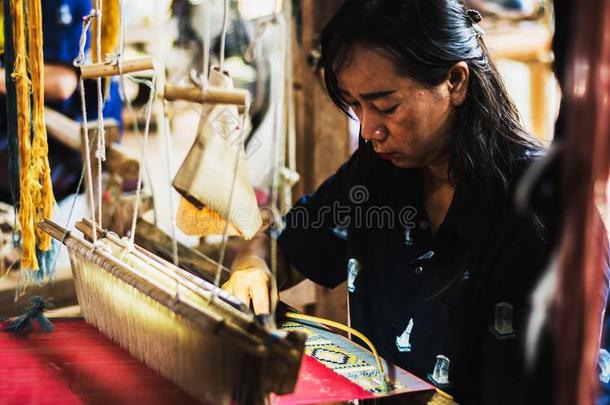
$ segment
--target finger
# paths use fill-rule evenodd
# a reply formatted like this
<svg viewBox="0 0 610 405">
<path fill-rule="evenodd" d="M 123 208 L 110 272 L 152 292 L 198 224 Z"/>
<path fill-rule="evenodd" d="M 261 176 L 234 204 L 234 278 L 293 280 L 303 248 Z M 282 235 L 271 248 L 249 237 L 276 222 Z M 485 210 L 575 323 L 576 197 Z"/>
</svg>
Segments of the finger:
<svg viewBox="0 0 610 405">
<path fill-rule="evenodd" d="M 250 304 L 250 295 L 247 287 L 245 288 L 231 288 L 231 293 L 239 299 L 242 303 L 248 307 Z"/>
<path fill-rule="evenodd" d="M 271 282 L 271 287 L 269 290 L 269 301 L 271 305 L 271 313 L 275 313 L 277 307 L 277 303 L 279 300 L 279 295 L 277 289 L 277 282 L 273 279 Z"/>
<path fill-rule="evenodd" d="M 258 282 L 252 285 L 250 289 L 250 294 L 255 314 L 259 315 L 266 314 L 270 314 L 269 290 L 266 282 Z"/>
</svg>

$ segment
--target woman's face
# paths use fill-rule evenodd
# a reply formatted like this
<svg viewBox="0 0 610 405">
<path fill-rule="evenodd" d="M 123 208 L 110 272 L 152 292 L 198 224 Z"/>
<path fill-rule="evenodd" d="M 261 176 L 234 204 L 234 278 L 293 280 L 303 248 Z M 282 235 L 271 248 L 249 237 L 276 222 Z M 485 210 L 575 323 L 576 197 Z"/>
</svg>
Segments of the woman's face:
<svg viewBox="0 0 610 405">
<path fill-rule="evenodd" d="M 375 151 L 384 159 L 389 160 L 396 166 L 402 168 L 424 167 L 444 164 L 447 160 L 451 126 L 455 108 L 464 101 L 467 85 L 468 69 L 465 63 L 460 62 L 463 75 L 465 70 L 465 83 L 460 82 L 460 77 L 450 74 L 446 80 L 434 87 L 425 86 L 398 73 L 393 61 L 381 52 L 362 46 L 356 45 L 346 66 L 337 73 L 338 83 L 344 99 L 348 102 L 361 125 L 361 133 L 364 139 L 372 142 Z"/>
</svg>

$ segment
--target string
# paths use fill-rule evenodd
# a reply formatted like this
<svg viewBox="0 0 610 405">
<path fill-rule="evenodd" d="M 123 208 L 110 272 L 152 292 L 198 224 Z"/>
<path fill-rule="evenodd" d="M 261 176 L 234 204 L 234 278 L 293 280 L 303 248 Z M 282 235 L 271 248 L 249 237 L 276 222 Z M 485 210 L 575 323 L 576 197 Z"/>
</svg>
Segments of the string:
<svg viewBox="0 0 610 405">
<path fill-rule="evenodd" d="M 248 103 L 245 107 L 238 139 L 234 144 L 236 147 L 236 156 L 233 171 L 233 175 L 231 183 L 227 211 L 227 220 L 225 221 L 219 258 L 216 271 L 215 282 L 215 286 L 219 287 L 222 269 L 228 238 L 229 222 L 230 212 L 231 212 L 237 176 L 241 159 L 241 154 L 243 146 L 243 142 L 246 123 L 249 115 L 250 106 L 248 101 Z"/>
<path fill-rule="evenodd" d="M 163 134 L 165 146 L 165 151 L 167 183 L 168 188 L 167 189 L 169 202 L 170 222 L 172 249 L 172 261 L 175 267 L 179 267 L 178 245 L 176 231 L 177 226 L 176 221 L 176 215 L 174 211 L 174 205 L 172 195 L 172 182 L 171 175 L 172 161 L 171 157 L 172 147 L 169 135 L 169 119 L 167 113 L 167 100 L 162 100 Z M 177 275 L 175 278 L 175 288 L 174 303 L 178 303 L 180 300 L 180 283 Z"/>
<path fill-rule="evenodd" d="M 282 111 L 284 106 L 284 94 L 285 84 L 283 74 L 285 71 L 284 67 L 285 59 L 285 50 L 283 45 L 283 41 L 279 41 L 279 46 L 276 46 L 277 57 L 275 58 L 274 71 L 276 79 L 274 81 L 274 104 L 273 139 L 274 148 L 272 149 L 273 175 L 271 189 L 271 209 L 273 217 L 273 225 L 277 227 L 280 223 L 276 220 L 278 212 L 278 205 L 279 175 L 281 166 L 280 157 L 281 149 L 282 145 L 280 141 L 280 132 L 285 133 L 283 125 L 284 123 Z M 277 251 L 275 238 L 272 238 L 272 273 L 275 278 L 277 274 Z M 274 22 L 278 30 L 278 37 L 283 38 L 285 33 L 282 18 L 275 15 Z M 274 10 L 277 10 L 277 0 L 274 3 Z"/>
<path fill-rule="evenodd" d="M 93 226 L 92 237 L 94 247 L 97 243 L 96 221 L 95 214 L 95 201 L 93 189 L 92 166 L 90 157 L 91 153 L 89 138 L 88 123 L 86 105 L 84 82 L 79 74 L 79 90 L 81 102 L 81 110 L 83 122 L 83 133 L 85 148 L 85 166 L 87 186 L 87 192 L 91 209 L 91 218 Z M 84 64 L 85 60 L 85 55 L 86 35 L 92 20 L 96 15 L 96 10 L 91 10 L 89 14 L 83 18 L 81 36 L 79 42 L 79 53 L 77 57 L 73 62 L 73 65 L 78 68 Z"/>
<path fill-rule="evenodd" d="M 146 120 L 143 138 L 143 143 L 141 163 L 138 174 L 136 197 L 133 214 L 128 247 L 130 248 L 134 245 L 136 232 L 137 220 L 141 198 L 141 192 L 143 176 L 142 166 L 145 166 L 153 197 L 152 182 L 147 163 L 146 156 L 150 123 L 152 116 L 152 105 L 154 101 L 156 92 L 156 73 L 151 82 L 138 80 L 128 76 L 129 79 L 136 83 L 143 83 L 149 87 L 150 91 L 146 109 Z M 178 266 L 179 262 L 175 227 L 175 223 L 171 193 L 171 185 L 170 172 L 171 168 L 170 143 L 168 133 L 168 124 L 166 110 L 164 101 L 163 106 L 163 133 L 165 140 L 165 153 L 167 165 L 167 175 L 169 180 L 170 188 L 169 196 L 171 221 L 172 241 L 172 248 L 173 264 Z M 125 90 L 125 76 L 122 70 L 122 64 L 124 48 L 124 9 L 125 2 L 120 0 L 119 29 L 119 51 L 117 57 L 118 70 L 120 81 L 121 97 L 126 103 L 133 118 L 134 127 L 136 134 L 139 134 L 139 129 L 131 100 L 126 97 Z M 175 302 L 179 301 L 179 282 L 176 278 L 176 291 Z M 157 224 L 156 206 L 155 209 L 154 223 Z"/>
<path fill-rule="evenodd" d="M 97 90 L 97 107 L 98 112 L 97 121 L 97 147 L 95 155 L 97 162 L 97 189 L 98 193 L 97 197 L 98 201 L 97 211 L 98 219 L 98 223 L 102 224 L 102 162 L 106 160 L 105 153 L 105 135 L 103 111 L 104 107 L 104 98 L 102 88 L 102 78 L 98 77 L 96 80 Z M 96 0 L 96 17 L 97 21 L 95 34 L 97 47 L 97 63 L 102 63 L 101 54 L 102 4 L 102 0 Z"/>
<path fill-rule="evenodd" d="M 272 90 L 274 105 L 273 111 L 274 117 L 272 134 L 274 147 L 271 151 L 271 159 L 273 163 L 270 190 L 271 189 L 270 203 L 272 216 L 272 225 L 276 231 L 281 230 L 281 221 L 278 207 L 280 183 L 287 183 L 288 193 L 298 176 L 295 171 L 284 167 L 284 162 L 282 151 L 286 147 L 285 138 L 287 132 L 285 115 L 287 111 L 294 118 L 294 110 L 289 107 L 288 111 L 284 110 L 286 99 L 286 79 L 291 76 L 287 75 L 287 64 L 289 47 L 285 39 L 287 31 L 284 15 L 285 10 L 278 10 L 278 1 L 274 0 L 273 5 L 273 15 L 267 20 L 262 22 L 258 27 L 253 41 L 244 54 L 244 59 L 249 62 L 253 62 L 257 58 L 259 58 L 264 35 L 271 25 L 275 25 L 279 31 L 275 35 L 278 39 L 279 46 L 274 47 L 275 51 L 273 67 L 273 74 L 274 80 Z M 270 245 L 270 257 L 272 298 L 276 296 L 277 256 L 277 242 L 275 238 L 271 238 Z M 271 301 L 271 314 L 275 315 L 275 300 Z M 295 160 L 294 153 L 290 154 L 291 162 Z M 282 201 L 287 200 L 282 194 Z M 291 201 L 284 205 L 289 206 Z M 294 130 L 294 124 L 290 127 Z"/>
<path fill-rule="evenodd" d="M 84 164 L 74 193 L 74 197 L 72 199 L 71 205 L 64 228 L 68 229 L 75 209 L 76 204 L 83 181 L 85 177 L 86 167 Z M 65 247 L 63 241 L 59 245 L 58 250 L 58 254 L 55 255 L 51 268 L 55 268 L 57 260 L 59 256 L 60 251 Z M 93 140 L 90 140 L 91 144 L 88 146 L 91 147 Z"/>
<path fill-rule="evenodd" d="M 173 165 L 171 155 L 172 150 L 172 145 L 170 136 L 169 119 L 167 111 L 167 100 L 162 100 L 163 118 L 163 134 L 165 146 L 166 169 L 168 189 L 169 205 L 171 224 L 172 250 L 172 257 L 174 266 L 179 266 L 177 235 L 176 236 L 177 230 L 176 217 L 174 209 L 174 204 L 172 196 L 172 183 L 171 172 Z"/>
<path fill-rule="evenodd" d="M 128 114 L 131 118 L 133 131 L 138 137 L 141 133 L 139 127 L 136 113 L 131 100 L 127 96 L 125 91 L 126 87 L 125 80 L 125 76 L 122 71 L 122 65 L 124 45 L 124 17 L 125 1 L 121 0 L 120 6 L 119 25 L 119 51 L 115 63 L 117 63 L 119 78 L 119 95 L 127 110 Z M 153 182 L 148 165 L 148 160 L 146 159 L 140 162 L 140 164 L 145 166 L 147 181 L 152 195 L 155 195 Z M 158 218 L 156 204 L 153 204 L 153 224 L 157 226 Z M 139 83 L 138 81 L 129 76 L 127 78 L 134 82 Z"/>
<path fill-rule="evenodd" d="M 274 47 L 276 54 L 273 73 L 275 77 L 273 88 L 274 103 L 273 138 L 272 158 L 273 166 L 272 170 L 271 199 L 272 226 L 277 230 L 282 220 L 278 220 L 278 198 L 280 171 L 282 166 L 281 157 L 281 150 L 284 142 L 280 142 L 281 137 L 280 133 L 285 134 L 283 109 L 285 100 L 285 80 L 284 76 L 286 59 L 284 41 L 285 32 L 282 15 L 277 10 L 277 0 L 274 0 L 273 5 L 274 15 L 272 21 L 278 30 L 279 46 Z M 277 241 L 274 236 L 270 242 L 270 256 L 272 279 L 272 297 L 276 297 L 277 289 L 276 285 L 277 279 Z M 271 315 L 275 319 L 275 300 L 271 301 Z"/>
<path fill-rule="evenodd" d="M 202 8 L 205 12 L 205 28 L 204 32 L 203 55 L 203 64 L 202 77 L 207 80 L 209 77 L 210 55 L 211 28 L 211 0 L 210 0 L 207 7 L 203 6 Z"/>
<path fill-rule="evenodd" d="M 285 61 L 284 65 L 285 71 L 286 95 L 287 109 L 287 124 L 286 122 L 287 139 L 286 143 L 288 164 L 287 165 L 288 172 L 292 175 L 292 179 L 285 179 L 283 176 L 283 180 L 288 180 L 286 186 L 283 190 L 282 200 L 280 207 L 283 215 L 292 205 L 292 187 L 298 182 L 299 178 L 296 161 L 296 118 L 294 98 L 293 75 L 292 62 L 293 58 L 292 47 L 292 35 L 294 34 L 292 20 L 292 7 L 291 2 L 284 2 L 285 9 L 286 7 L 284 20 L 286 37 L 285 48 Z"/>
<path fill-rule="evenodd" d="M 119 62 L 122 61 L 122 58 L 124 50 L 124 20 L 123 18 L 125 10 L 125 1 L 123 0 L 119 0 L 120 4 L 119 5 L 120 9 L 119 20 L 119 39 L 118 58 Z"/>
<path fill-rule="evenodd" d="M 141 162 L 144 162 L 146 155 L 152 111 L 152 107 L 156 93 L 155 89 L 156 79 L 156 74 L 153 74 L 152 81 L 146 81 L 133 78 L 130 79 L 136 82 L 146 84 L 150 89 L 149 97 L 146 108 L 146 118 L 143 136 L 143 141 L 141 157 Z M 137 219 L 140 203 L 142 179 L 143 180 L 144 165 L 140 165 L 138 176 L 136 192 L 136 199 L 134 207 L 131 230 L 129 238 L 130 244 L 134 244 Z"/>
<path fill-rule="evenodd" d="M 220 72 L 224 71 L 225 56 L 226 36 L 228 29 L 228 24 L 229 4 L 229 0 L 224 0 L 224 8 L 222 28 L 221 37 L 220 47 L 219 60 L 220 60 L 219 65 Z"/>
</svg>

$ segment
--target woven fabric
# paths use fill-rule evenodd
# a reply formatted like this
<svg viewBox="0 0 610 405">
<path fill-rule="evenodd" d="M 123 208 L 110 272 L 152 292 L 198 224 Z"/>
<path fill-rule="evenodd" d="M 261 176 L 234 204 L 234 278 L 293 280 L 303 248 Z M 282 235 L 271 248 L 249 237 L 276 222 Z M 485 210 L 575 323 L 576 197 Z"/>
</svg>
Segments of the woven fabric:
<svg viewBox="0 0 610 405">
<path fill-rule="evenodd" d="M 307 323 L 287 322 L 282 325 L 282 329 L 298 331 L 306 334 L 307 338 L 305 349 L 305 353 L 337 374 L 364 390 L 369 396 L 364 396 L 352 399 L 361 399 L 396 395 L 431 390 L 435 389 L 432 385 L 407 372 L 384 361 L 384 367 L 391 380 L 391 391 L 387 394 L 382 387 L 382 378 L 377 368 L 373 355 L 368 351 L 339 335 L 333 333 L 324 327 Z"/>
<path fill-rule="evenodd" d="M 8 332 L 0 332 L 0 381 L 0 405 L 25 404 L 60 404 L 64 405 L 91 404 L 107 405 L 112 404 L 144 403 L 148 405 L 175 404 L 196 404 L 173 384 L 129 355 L 126 351 L 116 345 L 92 326 L 87 324 L 82 320 L 54 320 L 55 332 L 48 334 L 34 331 L 26 338 L 20 338 Z"/>
<path fill-rule="evenodd" d="M 25 404 L 86 404 L 145 403 L 149 405 L 174 404 L 194 404 L 194 401 L 173 384 L 129 355 L 127 351 L 117 346 L 92 326 L 79 319 L 54 320 L 55 332 L 47 334 L 35 330 L 26 338 L 20 338 L 8 332 L 0 332 L 0 405 Z M 302 363 L 296 388 L 293 394 L 275 397 L 273 403 L 280 405 L 299 405 L 372 398 L 379 396 L 349 379 L 348 375 L 360 370 L 370 370 L 369 360 L 362 349 L 353 356 L 344 353 L 346 340 L 331 341 L 332 333 L 294 323 L 284 325 L 292 329 L 298 328 L 310 337 Z M 399 376 L 402 389 L 392 393 L 431 389 L 430 385 L 411 376 L 408 382 L 400 372 Z M 329 340 L 323 351 L 316 351 L 325 340 Z M 334 363 L 341 365 L 333 368 Z"/>
</svg>

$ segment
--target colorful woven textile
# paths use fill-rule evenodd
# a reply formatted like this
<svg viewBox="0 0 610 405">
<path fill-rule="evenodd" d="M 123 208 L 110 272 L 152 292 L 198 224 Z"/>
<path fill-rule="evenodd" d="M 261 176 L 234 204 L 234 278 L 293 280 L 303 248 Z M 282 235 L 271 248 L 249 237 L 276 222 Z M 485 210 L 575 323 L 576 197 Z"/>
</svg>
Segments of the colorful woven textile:
<svg viewBox="0 0 610 405">
<path fill-rule="evenodd" d="M 0 405 L 25 404 L 113 404 L 144 403 L 148 405 L 175 404 L 189 404 L 196 403 L 173 384 L 132 357 L 93 327 L 80 319 L 54 320 L 55 330 L 52 334 L 34 332 L 25 339 L 6 332 L 0 332 Z M 292 328 L 303 328 L 310 338 L 307 348 L 308 353 L 303 360 L 296 389 L 293 394 L 274 398 L 274 404 L 288 405 L 312 404 L 326 402 L 339 402 L 357 398 L 371 398 L 376 395 L 345 377 L 354 373 L 368 374 L 370 370 L 366 364 L 371 361 L 364 350 L 353 357 L 341 352 L 341 347 L 354 344 L 340 337 L 335 341 L 331 341 L 332 333 L 307 326 L 290 323 L 285 326 Z M 398 391 L 431 389 L 430 385 L 401 370 L 397 370 L 401 387 L 407 387 Z M 331 369 L 333 363 L 340 363 L 342 367 Z M 348 363 L 358 366 L 344 367 Z M 347 363 L 343 361 L 346 357 L 350 359 Z M 325 338 L 332 343 L 324 343 Z"/>
<path fill-rule="evenodd" d="M 345 338 L 332 332 L 325 328 L 314 324 L 291 322 L 286 322 L 281 327 L 287 330 L 296 330 L 307 335 L 305 350 L 306 355 L 310 356 L 336 374 L 352 384 L 356 385 L 362 389 L 364 393 L 350 399 L 358 399 L 377 398 L 385 396 L 396 395 L 419 391 L 434 390 L 432 385 L 405 371 L 383 360 L 384 367 L 392 381 L 391 392 L 384 393 L 382 387 L 382 379 L 376 365 L 373 355 L 368 351 Z"/>
</svg>

